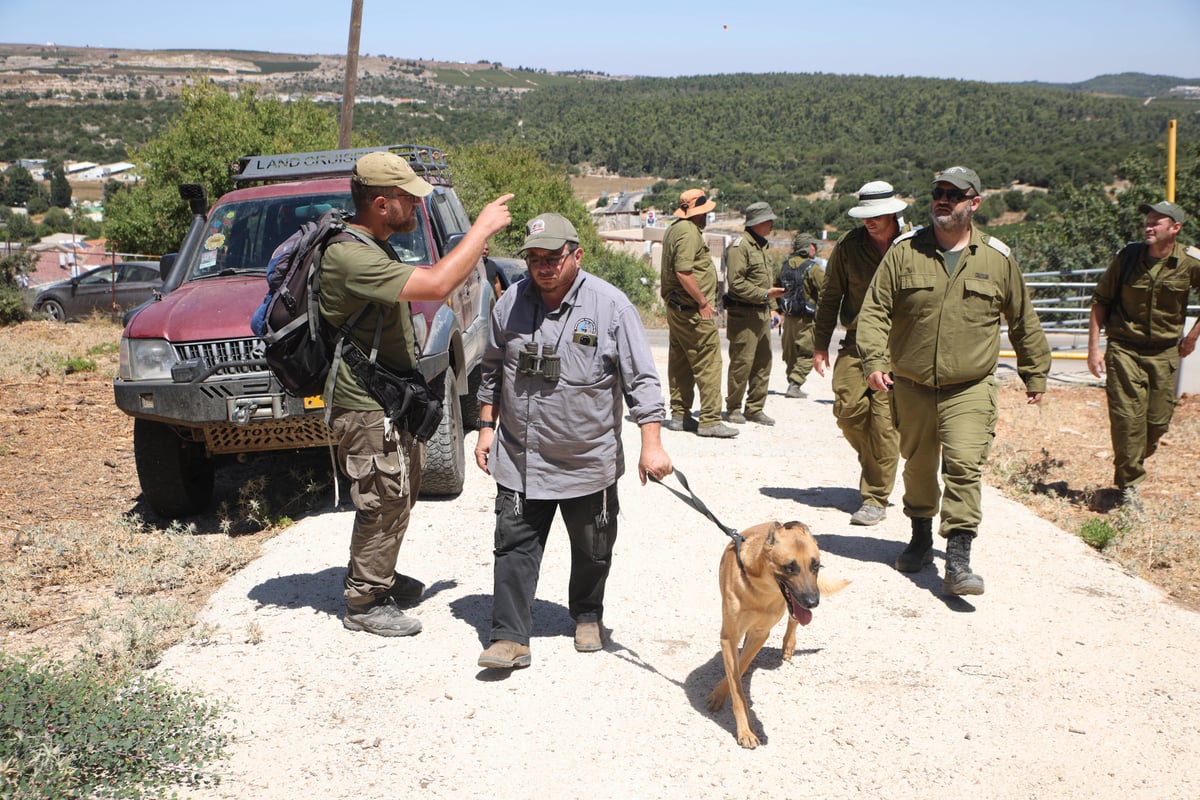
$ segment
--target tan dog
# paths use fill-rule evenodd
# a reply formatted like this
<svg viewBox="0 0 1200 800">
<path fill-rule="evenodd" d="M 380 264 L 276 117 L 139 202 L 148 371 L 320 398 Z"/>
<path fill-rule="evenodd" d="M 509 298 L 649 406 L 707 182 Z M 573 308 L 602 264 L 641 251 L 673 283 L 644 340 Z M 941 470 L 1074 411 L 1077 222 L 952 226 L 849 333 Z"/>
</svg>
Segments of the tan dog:
<svg viewBox="0 0 1200 800">
<path fill-rule="evenodd" d="M 723 553 L 719 570 L 719 582 L 722 598 L 721 647 L 726 676 L 713 689 L 707 700 L 709 710 L 718 711 L 731 693 L 738 743 L 745 748 L 756 748 L 760 742 L 750 728 L 742 676 L 767 639 L 770 632 L 787 610 L 789 615 L 782 645 L 783 660 L 790 660 L 795 651 L 796 625 L 808 625 L 822 593 L 831 594 L 844 588 L 850 581 L 827 582 L 819 578 L 820 555 L 816 541 L 805 524 L 793 521 L 782 524 L 771 522 L 754 526 L 742 532 L 741 558 L 745 569 L 739 567 L 732 541 Z"/>
</svg>

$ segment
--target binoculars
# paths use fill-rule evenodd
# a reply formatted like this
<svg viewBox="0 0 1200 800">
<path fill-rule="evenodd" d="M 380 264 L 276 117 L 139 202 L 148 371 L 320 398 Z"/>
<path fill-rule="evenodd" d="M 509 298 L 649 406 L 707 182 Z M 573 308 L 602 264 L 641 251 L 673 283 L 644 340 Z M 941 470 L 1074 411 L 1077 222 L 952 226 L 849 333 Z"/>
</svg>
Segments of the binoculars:
<svg viewBox="0 0 1200 800">
<path fill-rule="evenodd" d="M 559 379 L 561 372 L 561 358 L 556 352 L 556 345 L 548 344 L 541 345 L 539 354 L 539 344 L 535 342 L 526 342 L 523 350 L 518 353 L 518 373 L 526 375 L 539 375 L 550 381 L 555 381 Z"/>
</svg>

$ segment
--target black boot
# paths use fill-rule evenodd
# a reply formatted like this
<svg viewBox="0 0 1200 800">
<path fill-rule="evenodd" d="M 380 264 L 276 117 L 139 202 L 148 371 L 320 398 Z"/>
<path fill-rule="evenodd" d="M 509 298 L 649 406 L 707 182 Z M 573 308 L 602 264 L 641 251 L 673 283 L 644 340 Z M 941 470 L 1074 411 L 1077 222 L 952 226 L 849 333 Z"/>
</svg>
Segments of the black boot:
<svg viewBox="0 0 1200 800">
<path fill-rule="evenodd" d="M 972 572 L 969 564 L 971 544 L 975 535 L 972 531 L 955 530 L 950 533 L 947 541 L 945 570 L 943 588 L 944 594 L 961 595 L 980 595 L 984 593 L 984 581 L 981 576 Z"/>
<path fill-rule="evenodd" d="M 911 518 L 912 533 L 910 542 L 903 552 L 896 557 L 895 568 L 899 571 L 907 573 L 919 572 L 924 566 L 933 563 L 932 540 L 932 518 Z"/>
</svg>

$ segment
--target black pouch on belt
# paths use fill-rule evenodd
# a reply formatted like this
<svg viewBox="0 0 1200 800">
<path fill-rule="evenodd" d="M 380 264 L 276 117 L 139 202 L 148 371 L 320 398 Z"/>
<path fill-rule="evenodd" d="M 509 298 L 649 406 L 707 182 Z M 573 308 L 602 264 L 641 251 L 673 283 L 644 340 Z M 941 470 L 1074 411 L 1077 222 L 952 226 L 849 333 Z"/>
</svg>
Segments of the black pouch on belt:
<svg viewBox="0 0 1200 800">
<path fill-rule="evenodd" d="M 397 373 L 371 360 L 350 341 L 343 345 L 342 356 L 358 383 L 380 406 L 397 427 L 410 433 L 419 441 L 426 442 L 435 434 L 442 418 L 444 385 L 442 375 L 431 385 L 419 370 Z"/>
</svg>

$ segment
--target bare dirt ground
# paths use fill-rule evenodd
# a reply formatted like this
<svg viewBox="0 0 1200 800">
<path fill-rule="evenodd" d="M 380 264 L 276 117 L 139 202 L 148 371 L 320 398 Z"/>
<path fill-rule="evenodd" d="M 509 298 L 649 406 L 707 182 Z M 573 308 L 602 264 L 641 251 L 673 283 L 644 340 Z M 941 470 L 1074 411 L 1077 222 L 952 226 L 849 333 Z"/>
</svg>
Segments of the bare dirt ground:
<svg viewBox="0 0 1200 800">
<path fill-rule="evenodd" d="M 528 796 L 740 797 L 745 795 L 903 798 L 932 796 L 1177 798 L 1200 792 L 1197 660 L 1200 656 L 1193 515 L 1200 496 L 1193 455 L 1200 435 L 1200 403 L 1185 397 L 1168 441 L 1151 462 L 1145 517 L 1131 520 L 1112 508 L 1103 391 L 1054 385 L 1043 406 L 1026 407 L 1019 389 L 1005 389 L 991 476 L 1018 504 L 989 488 L 975 564 L 987 580 L 988 594 L 965 602 L 940 597 L 940 562 L 913 577 L 896 573 L 889 564 L 908 536 L 896 493 L 886 523 L 866 530 L 845 524 L 857 501 L 853 456 L 830 420 L 828 381 L 812 376 L 809 401 L 787 401 L 778 394 L 786 384 L 777 360 L 767 411 L 780 421 L 774 430 L 749 424 L 733 443 L 666 433 L 666 446 L 697 492 L 724 522 L 741 528 L 770 518 L 804 520 L 818 533 L 828 574 L 854 583 L 822 603 L 791 664 L 781 663 L 777 629 L 747 678 L 754 727 L 765 745 L 751 754 L 736 747 L 729 708 L 709 713 L 703 700 L 721 674 L 715 568 L 725 540 L 710 523 L 660 488 L 622 479 L 622 531 L 610 586 L 606 653 L 584 657 L 571 650 L 562 530 L 553 531 L 535 611 L 534 666 L 506 677 L 473 666 L 488 629 L 491 583 L 491 505 L 495 485 L 474 470 L 460 499 L 420 505 L 400 565 L 430 587 L 417 611 L 427 627 L 416 639 L 388 642 L 341 629 L 340 580 L 352 510 L 324 506 L 282 534 L 223 530 L 220 514 L 197 520 L 197 539 L 208 548 L 233 539 L 247 550 L 247 565 L 162 590 L 200 611 L 200 620 L 162 660 L 163 674 L 231 704 L 227 725 L 239 740 L 213 779 L 180 792 L 196 798 L 348 797 L 410 790 L 429 797 Z M 117 326 L 37 322 L 0 330 L 0 567 L 5 595 L 20 589 L 28 623 L 8 625 L 4 650 L 44 647 L 69 653 L 84 635 L 80 616 L 114 593 L 114 577 L 28 559 L 30 538 L 62 529 L 111 525 L 114 517 L 142 511 L 132 456 L 130 421 L 111 403 Z M 1104 556 L 1079 541 L 1077 530 L 1090 519 L 1121 529 Z M 94 372 L 66 372 L 62 362 L 105 344 Z M 224 477 L 217 491 L 235 505 L 239 482 L 270 464 Z M 636 432 L 626 426 L 627 464 L 636 459 Z M 139 538 L 162 536 L 163 524 L 138 531 Z"/>
</svg>

